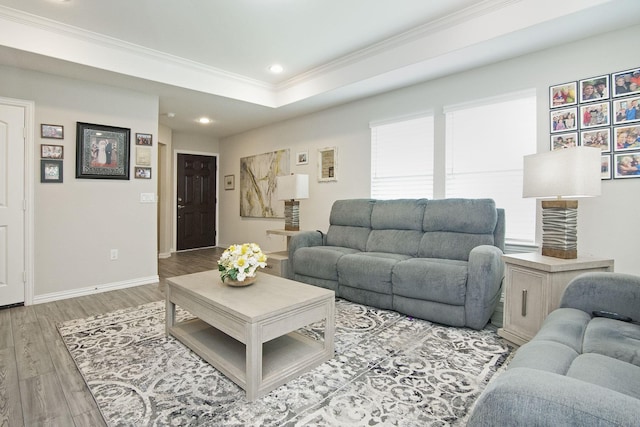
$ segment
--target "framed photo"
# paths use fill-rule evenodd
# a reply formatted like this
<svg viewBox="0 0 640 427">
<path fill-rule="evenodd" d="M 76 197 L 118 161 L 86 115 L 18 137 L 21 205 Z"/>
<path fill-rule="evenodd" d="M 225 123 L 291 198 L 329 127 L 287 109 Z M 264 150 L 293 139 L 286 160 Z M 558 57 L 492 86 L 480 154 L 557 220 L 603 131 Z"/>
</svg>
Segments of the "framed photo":
<svg viewBox="0 0 640 427">
<path fill-rule="evenodd" d="M 554 150 L 567 148 L 574 147 L 578 145 L 578 136 L 577 132 L 567 133 L 561 134 L 551 135 L 551 148 L 552 152 Z"/>
<path fill-rule="evenodd" d="M 152 134 L 142 133 L 136 133 L 136 145 L 144 145 L 151 146 L 152 144 Z"/>
<path fill-rule="evenodd" d="M 610 125 L 610 104 L 607 100 L 606 102 L 590 103 L 592 104 L 582 105 L 580 108 L 581 128 L 584 129 Z"/>
<path fill-rule="evenodd" d="M 135 172 L 134 172 L 136 180 L 137 179 L 151 179 L 151 168 L 149 167 L 135 167 Z"/>
<path fill-rule="evenodd" d="M 604 180 L 608 180 L 612 179 L 611 162 L 611 155 L 607 154 L 608 155 L 602 155 L 601 158 L 601 179 Z"/>
<path fill-rule="evenodd" d="M 41 124 L 41 137 L 43 138 L 60 139 L 64 139 L 64 129 L 62 125 Z"/>
<path fill-rule="evenodd" d="M 130 129 L 96 124 L 77 122 L 76 174 L 76 178 L 130 180 Z"/>
<path fill-rule="evenodd" d="M 296 165 L 305 165 L 309 163 L 308 158 L 308 151 L 303 151 L 305 152 L 298 152 L 296 155 Z"/>
<path fill-rule="evenodd" d="M 570 131 L 574 131 L 578 129 L 577 111 L 576 107 L 554 110 L 550 111 L 550 125 L 551 133 L 563 132 Z"/>
<path fill-rule="evenodd" d="M 136 147 L 136 165 L 143 166 L 150 166 L 151 164 L 151 148 L 149 147 Z"/>
<path fill-rule="evenodd" d="M 337 181 L 337 147 L 328 147 L 326 148 L 319 149 L 318 164 L 318 181 L 321 182 Z"/>
<path fill-rule="evenodd" d="M 56 159 L 63 159 L 64 149 L 63 145 L 55 145 L 41 144 L 41 158 Z"/>
<path fill-rule="evenodd" d="M 595 147 L 600 148 L 602 152 L 607 152 L 611 151 L 610 134 L 610 128 L 598 128 L 600 129 L 595 129 L 581 132 L 580 145 L 588 147 Z"/>
<path fill-rule="evenodd" d="M 604 76 L 593 77 L 589 79 L 580 80 L 579 84 L 580 90 L 580 103 L 599 101 L 609 99 L 609 75 L 602 75 Z"/>
<path fill-rule="evenodd" d="M 63 183 L 63 160 L 56 160 L 42 159 L 41 162 L 41 183 Z"/>
<path fill-rule="evenodd" d="M 613 115 L 613 124 L 619 124 L 636 122 L 640 121 L 640 95 L 636 96 L 614 100 L 612 109 Z"/>
<path fill-rule="evenodd" d="M 640 152 L 633 153 L 614 154 L 614 163 L 615 167 L 614 174 L 614 178 L 640 178 Z"/>
<path fill-rule="evenodd" d="M 614 127 L 615 142 L 616 140 L 615 150 L 616 152 L 634 150 L 640 150 L 640 125 L 633 125 L 635 126 Z"/>
<path fill-rule="evenodd" d="M 235 175 L 227 175 L 225 176 L 224 177 L 224 189 L 227 190 L 234 190 L 235 186 Z"/>
<path fill-rule="evenodd" d="M 615 73 L 612 74 L 612 91 L 613 97 L 618 97 L 640 93 L 640 68 L 636 68 Z"/>
<path fill-rule="evenodd" d="M 553 86 L 550 87 L 550 108 L 564 107 L 578 104 L 576 95 L 577 91 L 577 84 L 574 80 L 574 82 L 565 83 Z"/>
</svg>

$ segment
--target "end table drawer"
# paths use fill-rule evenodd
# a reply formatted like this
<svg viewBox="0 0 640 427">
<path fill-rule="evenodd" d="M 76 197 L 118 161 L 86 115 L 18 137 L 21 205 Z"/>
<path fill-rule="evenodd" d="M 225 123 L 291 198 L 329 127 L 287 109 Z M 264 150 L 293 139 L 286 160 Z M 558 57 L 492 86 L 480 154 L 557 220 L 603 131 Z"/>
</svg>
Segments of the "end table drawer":
<svg viewBox="0 0 640 427">
<path fill-rule="evenodd" d="M 265 273 L 283 277 L 286 272 L 286 268 L 288 261 L 288 251 L 283 251 L 281 252 L 272 252 L 266 254 L 267 258 L 267 265 L 263 271 Z"/>
</svg>

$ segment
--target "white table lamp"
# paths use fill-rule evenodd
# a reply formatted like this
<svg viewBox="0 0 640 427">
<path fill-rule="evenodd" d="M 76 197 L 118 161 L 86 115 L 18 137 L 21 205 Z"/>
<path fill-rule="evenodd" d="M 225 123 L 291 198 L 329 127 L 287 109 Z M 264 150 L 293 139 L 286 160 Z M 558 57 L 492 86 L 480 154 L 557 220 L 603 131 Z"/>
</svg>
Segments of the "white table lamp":
<svg viewBox="0 0 640 427">
<path fill-rule="evenodd" d="M 299 231 L 299 199 L 307 199 L 309 196 L 309 176 L 304 174 L 293 174 L 277 177 L 277 196 L 278 200 L 285 200 L 285 230 Z"/>
<path fill-rule="evenodd" d="M 524 157 L 524 168 L 523 197 L 552 198 L 556 200 L 542 200 L 542 227 L 543 231 L 542 254 L 558 258 L 571 259 L 577 258 L 577 215 L 578 201 L 573 198 L 599 196 L 601 192 L 601 149 L 592 147 L 575 147 L 530 155 Z"/>
</svg>

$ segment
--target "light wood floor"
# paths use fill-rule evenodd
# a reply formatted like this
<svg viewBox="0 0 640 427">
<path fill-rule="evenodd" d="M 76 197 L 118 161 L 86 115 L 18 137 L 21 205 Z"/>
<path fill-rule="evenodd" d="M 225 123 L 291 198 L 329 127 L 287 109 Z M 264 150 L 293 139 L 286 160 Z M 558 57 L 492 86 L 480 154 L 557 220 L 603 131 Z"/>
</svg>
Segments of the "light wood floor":
<svg viewBox="0 0 640 427">
<path fill-rule="evenodd" d="M 105 425 L 93 399 L 65 346 L 56 328 L 58 322 L 91 316 L 164 299 L 165 278 L 214 269 L 222 249 L 214 248 L 173 254 L 170 258 L 159 260 L 160 283 L 24 307 L 18 307 L 0 310 L 0 426 L 16 427 L 21 426 L 37 426 L 92 427 Z"/>
</svg>

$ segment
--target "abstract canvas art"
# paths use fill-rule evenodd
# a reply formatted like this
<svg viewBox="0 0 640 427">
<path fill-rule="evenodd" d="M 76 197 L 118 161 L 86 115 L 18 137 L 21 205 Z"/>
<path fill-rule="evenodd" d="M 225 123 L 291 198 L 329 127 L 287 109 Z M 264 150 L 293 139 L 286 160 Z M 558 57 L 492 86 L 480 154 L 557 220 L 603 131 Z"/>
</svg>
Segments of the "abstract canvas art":
<svg viewBox="0 0 640 427">
<path fill-rule="evenodd" d="M 240 217 L 284 218 L 284 203 L 276 199 L 276 176 L 289 175 L 290 167 L 290 151 L 286 149 L 247 157 L 240 158 Z"/>
</svg>

